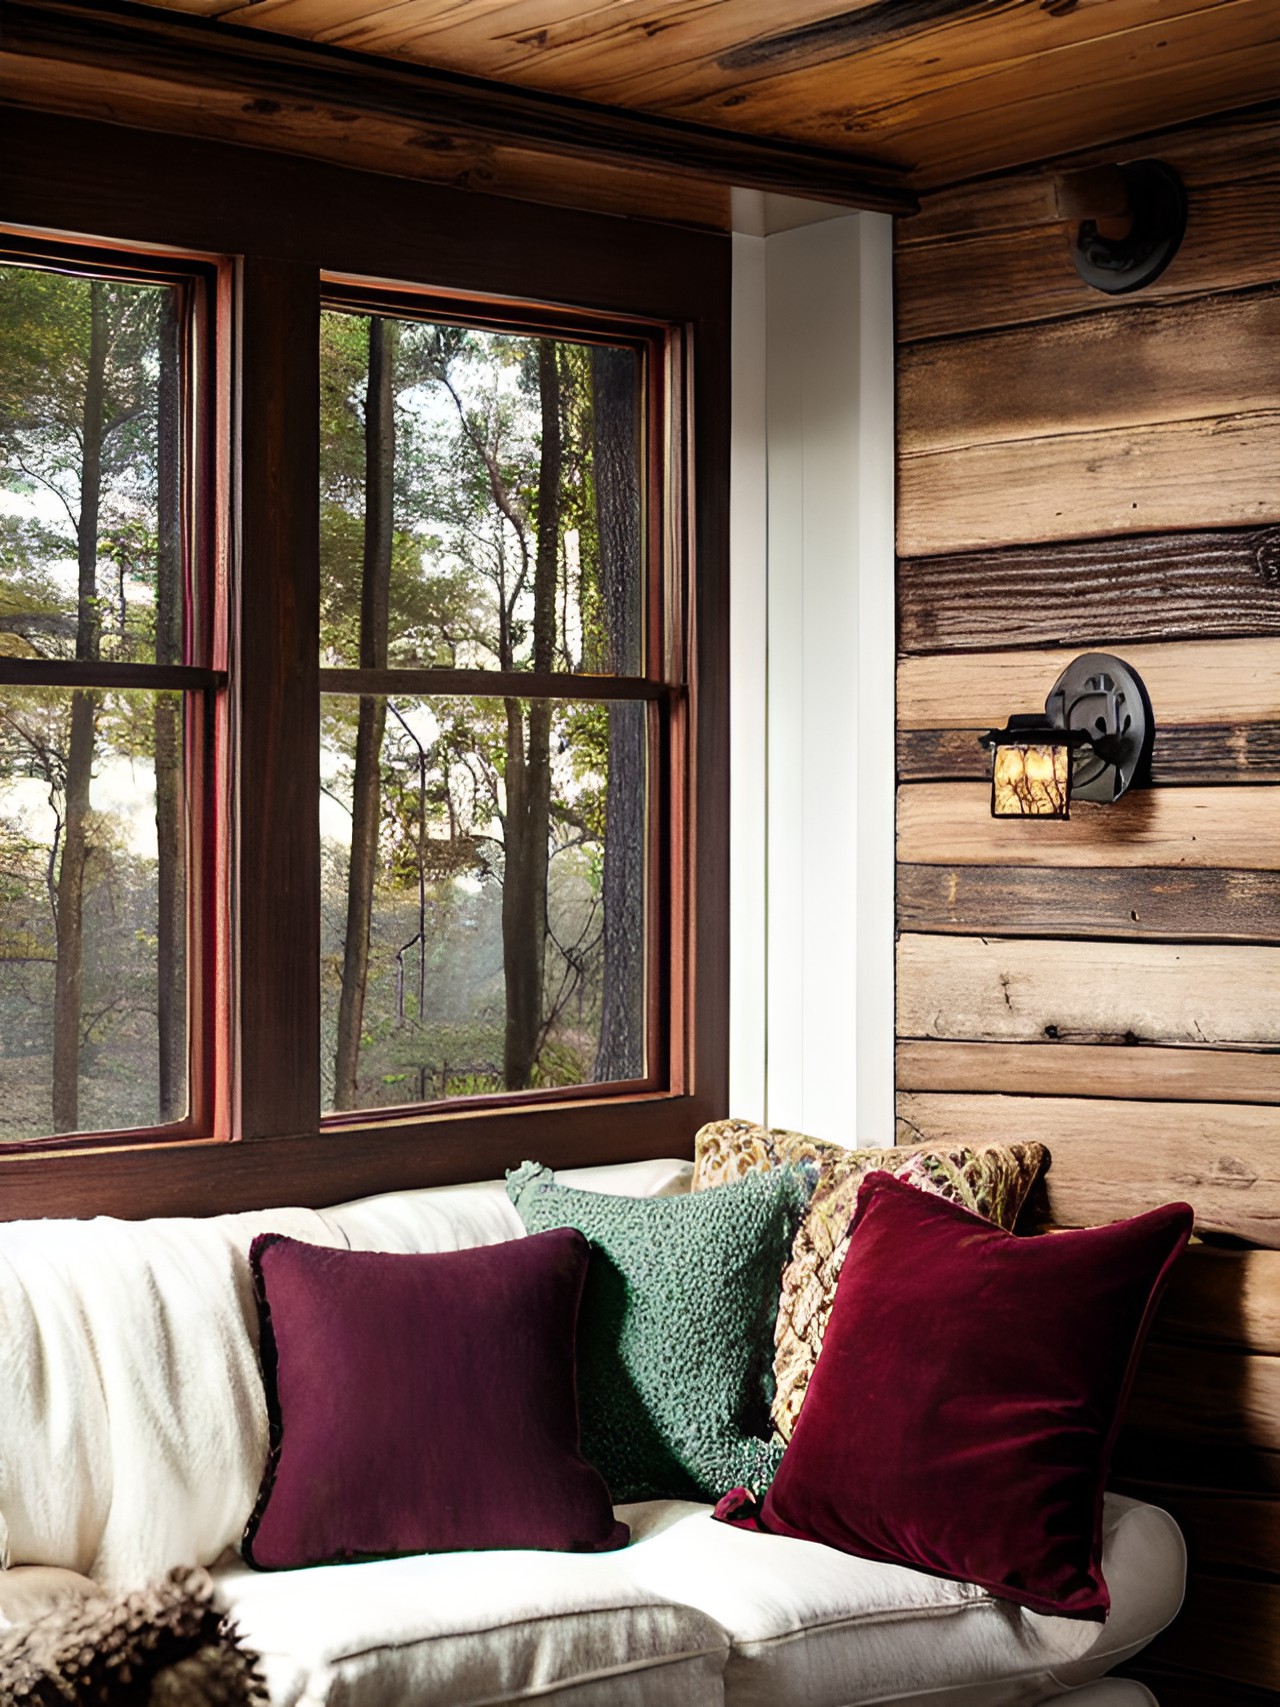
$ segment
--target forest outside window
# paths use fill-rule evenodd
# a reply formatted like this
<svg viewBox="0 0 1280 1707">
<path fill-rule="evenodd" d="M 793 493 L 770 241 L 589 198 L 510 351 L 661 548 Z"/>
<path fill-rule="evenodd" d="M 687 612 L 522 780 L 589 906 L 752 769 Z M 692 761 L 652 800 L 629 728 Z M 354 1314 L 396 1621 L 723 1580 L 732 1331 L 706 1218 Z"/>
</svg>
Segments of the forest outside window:
<svg viewBox="0 0 1280 1707">
<path fill-rule="evenodd" d="M 672 772 L 673 669 L 664 655 L 662 329 L 596 325 L 403 297 L 390 301 L 356 293 L 330 302 L 321 320 L 321 1106 L 330 1117 L 518 1093 L 573 1095 L 602 1084 L 633 1090 L 665 1086 L 668 1050 L 662 994 Z"/>
<path fill-rule="evenodd" d="M 210 269 L 155 264 L 78 247 L 61 252 L 0 236 L 0 1145 L 110 1131 L 177 1136 L 212 1130 L 214 1044 L 206 995 L 213 977 L 211 861 L 203 851 L 214 830 L 210 762 L 225 675 L 213 667 L 212 576 L 199 471 L 208 435 Z"/>
</svg>

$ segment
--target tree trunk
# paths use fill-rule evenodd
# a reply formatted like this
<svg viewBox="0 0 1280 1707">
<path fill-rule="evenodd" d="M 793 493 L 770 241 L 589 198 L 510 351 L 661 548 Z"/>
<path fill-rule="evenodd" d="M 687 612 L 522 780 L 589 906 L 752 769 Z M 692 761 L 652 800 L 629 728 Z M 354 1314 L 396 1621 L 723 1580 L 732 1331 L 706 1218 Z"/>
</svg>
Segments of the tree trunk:
<svg viewBox="0 0 1280 1707">
<path fill-rule="evenodd" d="M 341 1110 L 357 1107 L 359 1051 L 368 976 L 372 904 L 378 849 L 381 789 L 380 760 L 386 716 L 385 698 L 362 695 L 359 704 L 352 805 L 352 828 L 346 929 L 336 1045 L 334 1107 Z M 360 644 L 360 668 L 383 669 L 387 665 L 389 589 L 393 533 L 395 359 L 399 337 L 399 323 L 374 317 L 370 319 L 366 431 L 365 518 Z"/>
<path fill-rule="evenodd" d="M 543 1006 L 550 818 L 550 702 L 530 702 L 526 747 L 524 721 L 519 700 L 508 699 L 502 926 L 506 1000 L 504 1083 L 510 1091 L 529 1088 L 537 1058 Z M 542 431 L 538 494 L 533 630 L 535 671 L 549 672 L 554 660 L 556 587 L 559 555 L 560 488 L 562 455 L 558 358 L 554 340 L 539 341 L 538 365 Z"/>
<path fill-rule="evenodd" d="M 64 833 L 56 894 L 57 955 L 54 1008 L 52 1120 L 54 1132 L 75 1132 L 79 1123 L 78 1089 L 83 991 L 83 896 L 85 867 L 88 855 L 87 828 L 95 734 L 97 701 L 92 690 L 77 690 L 72 694 L 71 728 L 66 767 Z M 90 332 L 81 428 L 83 450 L 77 540 L 78 580 L 76 660 L 95 661 L 100 655 L 100 614 L 97 601 L 96 572 L 105 410 L 106 285 L 96 280 L 90 284 Z"/>
<path fill-rule="evenodd" d="M 593 1078 L 600 1082 L 634 1079 L 644 1074 L 645 842 L 646 709 L 642 703 L 613 702 L 609 712 L 608 763 L 605 810 L 606 826 L 602 890 L 604 967 L 601 1027 Z M 638 673 L 642 666 L 640 485 L 636 417 L 636 360 L 630 351 L 597 345 L 592 351 L 593 449 L 601 596 L 607 634 L 609 667 L 622 674 Z"/>
<path fill-rule="evenodd" d="M 159 1118 L 162 1123 L 180 1120 L 186 1112 L 186 944 L 183 716 L 177 695 L 157 693 L 154 716 L 158 898 L 157 902 L 157 1001 Z M 181 510 L 181 401 L 179 351 L 180 319 L 176 291 L 165 293 L 160 327 L 158 404 L 156 664 L 183 663 L 183 592 Z"/>
</svg>

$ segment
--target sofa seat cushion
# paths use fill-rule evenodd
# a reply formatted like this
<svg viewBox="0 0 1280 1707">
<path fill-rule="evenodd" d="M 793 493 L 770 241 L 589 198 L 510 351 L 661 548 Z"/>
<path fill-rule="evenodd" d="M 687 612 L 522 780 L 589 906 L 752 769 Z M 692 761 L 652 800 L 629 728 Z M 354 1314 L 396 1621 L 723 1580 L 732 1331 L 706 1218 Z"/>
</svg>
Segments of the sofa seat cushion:
<svg viewBox="0 0 1280 1707">
<path fill-rule="evenodd" d="M 273 1707 L 469 1707 L 501 1702 L 572 1703 L 572 1707 L 720 1707 L 728 1638 L 711 1616 L 634 1582 L 623 1552 L 593 1556 L 523 1551 L 437 1554 L 260 1575 L 231 1558 L 214 1575 L 245 1645 L 261 1655 Z"/>
<path fill-rule="evenodd" d="M 1180 1534 L 1165 1512 L 1108 1495 L 1102 1556 L 1113 1599 L 1105 1626 L 1029 1613 L 978 1588 L 837 1552 L 817 1543 L 738 1531 L 712 1521 L 709 1506 L 668 1500 L 618 1507 L 634 1538 L 626 1550 L 594 1556 L 518 1552 L 433 1555 L 261 1576 L 234 1559 L 215 1575 L 247 1645 L 262 1654 L 274 1707 L 469 1707 L 533 1699 L 592 1707 L 869 1707 L 1024 1707 L 1065 1696 L 1120 1662 L 1173 1618 L 1181 1601 L 1186 1558 Z"/>
<path fill-rule="evenodd" d="M 711 1520 L 706 1507 L 674 1502 L 619 1507 L 619 1515 L 632 1526 L 633 1541 L 622 1556 L 635 1582 L 706 1613 L 727 1631 L 732 1645 L 725 1676 L 726 1701 L 741 1707 L 855 1707 L 874 1702 L 962 1702 L 1001 1707 L 1044 1701 L 1098 1676 L 1157 1633 L 1177 1612 L 1185 1578 L 1185 1553 L 1180 1534 L 1167 1513 L 1108 1495 L 1104 1525 L 1103 1567 L 1113 1596 L 1112 1616 L 1104 1626 L 1032 1613 L 976 1587 L 844 1554 L 812 1541 L 739 1531 Z"/>
</svg>

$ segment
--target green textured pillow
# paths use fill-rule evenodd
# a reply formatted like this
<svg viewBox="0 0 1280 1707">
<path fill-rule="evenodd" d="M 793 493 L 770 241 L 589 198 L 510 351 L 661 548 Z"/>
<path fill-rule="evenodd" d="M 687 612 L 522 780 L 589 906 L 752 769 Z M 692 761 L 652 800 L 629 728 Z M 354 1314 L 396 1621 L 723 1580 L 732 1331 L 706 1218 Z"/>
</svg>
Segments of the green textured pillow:
<svg viewBox="0 0 1280 1707">
<path fill-rule="evenodd" d="M 618 1197 L 559 1185 L 548 1168 L 528 1162 L 508 1176 L 507 1191 L 529 1232 L 576 1226 L 591 1243 L 592 1253 L 578 1324 L 578 1377 L 583 1453 L 604 1475 L 615 1501 L 663 1497 L 715 1500 L 735 1485 L 761 1489 L 772 1479 L 783 1445 L 768 1438 L 773 1326 L 778 1306 L 780 1274 L 811 1187 L 799 1170 L 786 1168 L 750 1175 L 717 1191 L 667 1198 Z"/>
</svg>

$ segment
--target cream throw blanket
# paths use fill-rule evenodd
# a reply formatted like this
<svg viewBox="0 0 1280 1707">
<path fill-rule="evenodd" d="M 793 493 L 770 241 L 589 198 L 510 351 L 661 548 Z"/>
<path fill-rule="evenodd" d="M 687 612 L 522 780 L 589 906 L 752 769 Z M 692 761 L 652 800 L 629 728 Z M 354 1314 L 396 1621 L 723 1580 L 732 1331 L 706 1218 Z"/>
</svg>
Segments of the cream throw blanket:
<svg viewBox="0 0 1280 1707">
<path fill-rule="evenodd" d="M 0 1226 L 0 1545 L 4 1562 L 54 1564 L 80 1571 L 109 1587 L 130 1588 L 180 1564 L 209 1564 L 238 1539 L 254 1500 L 266 1455 L 267 1423 L 257 1356 L 257 1325 L 246 1255 L 253 1236 L 270 1228 L 315 1243 L 343 1242 L 316 1212 L 293 1209 L 198 1220 L 21 1222 Z"/>
</svg>

